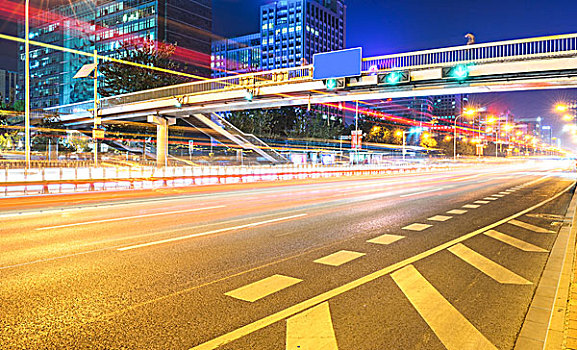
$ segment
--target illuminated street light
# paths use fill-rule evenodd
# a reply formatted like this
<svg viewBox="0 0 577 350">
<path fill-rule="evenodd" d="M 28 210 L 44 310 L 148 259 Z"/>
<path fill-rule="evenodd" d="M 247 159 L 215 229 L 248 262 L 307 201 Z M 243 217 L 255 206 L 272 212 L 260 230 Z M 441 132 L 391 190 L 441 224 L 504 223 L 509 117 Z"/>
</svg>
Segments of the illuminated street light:
<svg viewBox="0 0 577 350">
<path fill-rule="evenodd" d="M 562 104 L 558 104 L 557 106 L 556 104 L 555 110 L 559 112 L 564 112 L 568 111 L 569 107 L 569 106 Z"/>
<path fill-rule="evenodd" d="M 573 116 L 568 114 L 566 114 L 563 116 L 563 120 L 565 121 L 569 121 L 573 120 Z"/>
</svg>

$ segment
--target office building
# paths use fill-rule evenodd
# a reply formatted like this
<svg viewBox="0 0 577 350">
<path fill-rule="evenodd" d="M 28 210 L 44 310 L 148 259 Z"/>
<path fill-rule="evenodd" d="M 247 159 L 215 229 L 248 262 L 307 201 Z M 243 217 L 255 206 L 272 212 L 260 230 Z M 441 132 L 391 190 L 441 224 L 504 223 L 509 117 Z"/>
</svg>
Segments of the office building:
<svg viewBox="0 0 577 350">
<path fill-rule="evenodd" d="M 285 1 L 278 1 L 262 6 L 260 12 L 261 38 L 261 69 L 266 70 L 298 66 L 305 64 L 311 64 L 313 55 L 317 53 L 339 50 L 345 48 L 346 42 L 346 7 L 343 0 L 287 0 Z"/>
<path fill-rule="evenodd" d="M 0 69 L 0 104 L 8 105 L 12 105 L 16 100 L 18 95 L 19 89 L 19 77 L 18 73 Z"/>
<path fill-rule="evenodd" d="M 185 68 L 189 73 L 210 77 L 210 63 L 212 12 L 212 4 L 210 0 L 187 1 L 171 0 L 98 0 L 96 1 L 73 1 L 65 5 L 38 12 L 38 15 L 31 18 L 31 39 L 50 44 L 90 53 L 96 49 L 99 55 L 118 57 L 123 56 L 116 51 L 124 41 L 145 39 L 176 44 L 178 48 L 172 58 L 185 64 Z M 31 86 L 31 108 L 36 109 L 64 105 L 93 99 L 93 82 L 91 78 L 73 79 L 74 74 L 85 64 L 93 62 L 94 58 L 56 50 L 32 46 L 30 54 Z M 20 45 L 20 73 L 24 74 L 24 45 Z"/>
<path fill-rule="evenodd" d="M 260 33 L 257 33 L 238 37 L 216 41 L 212 42 L 212 55 L 211 59 L 212 77 L 217 78 L 228 76 L 232 72 L 241 74 L 258 71 L 260 67 L 261 52 L 260 41 Z"/>
<path fill-rule="evenodd" d="M 168 43 L 177 45 L 177 50 L 172 58 L 186 64 L 187 73 L 210 77 L 211 36 L 212 26 L 212 0 L 154 0 L 150 1 L 136 0 L 98 0 L 96 17 L 97 39 L 96 47 L 99 53 L 120 58 L 121 54 L 116 51 L 124 41 L 143 39 Z"/>
</svg>

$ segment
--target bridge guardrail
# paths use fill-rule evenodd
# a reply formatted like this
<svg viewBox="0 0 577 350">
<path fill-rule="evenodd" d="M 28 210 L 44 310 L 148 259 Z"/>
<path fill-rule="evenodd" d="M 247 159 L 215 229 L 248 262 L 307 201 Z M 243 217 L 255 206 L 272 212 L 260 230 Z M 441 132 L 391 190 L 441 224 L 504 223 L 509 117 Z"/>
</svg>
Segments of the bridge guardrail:
<svg viewBox="0 0 577 350">
<path fill-rule="evenodd" d="M 494 62 L 506 60 L 516 60 L 552 56 L 550 57 L 568 56 L 577 54 L 577 34 L 563 35 L 504 41 L 460 46 L 381 56 L 363 59 L 362 70 L 366 72 L 377 70 L 429 68 L 433 66 L 442 66 L 458 64 L 469 64 Z"/>
<path fill-rule="evenodd" d="M 132 189 L 146 189 L 162 187 L 172 187 L 239 183 L 343 176 L 413 172 L 435 169 L 445 169 L 449 167 L 448 163 L 426 164 L 397 163 L 387 167 L 379 166 L 325 167 L 317 166 L 293 167 L 208 167 L 140 168 L 95 168 L 55 169 L 15 169 L 0 171 L 0 196 L 6 197 L 33 194 L 68 193 L 94 191 Z"/>
</svg>

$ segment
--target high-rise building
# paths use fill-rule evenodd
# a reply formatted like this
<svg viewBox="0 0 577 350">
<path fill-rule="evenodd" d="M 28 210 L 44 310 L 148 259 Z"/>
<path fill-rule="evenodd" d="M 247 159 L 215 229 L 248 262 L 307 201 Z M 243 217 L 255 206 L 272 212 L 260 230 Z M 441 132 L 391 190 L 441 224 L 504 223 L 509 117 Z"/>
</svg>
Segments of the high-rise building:
<svg viewBox="0 0 577 350">
<path fill-rule="evenodd" d="M 18 73 L 1 69 L 0 70 L 0 102 L 8 105 L 13 104 L 16 100 L 19 90 L 19 77 Z"/>
<path fill-rule="evenodd" d="M 40 12 L 31 18 L 31 39 L 45 43 L 91 53 L 96 49 L 99 55 L 120 56 L 116 51 L 124 40 L 147 39 L 178 45 L 173 58 L 186 64 L 186 70 L 190 73 L 210 77 L 210 61 L 212 18 L 212 0 L 104 0 L 90 1 L 78 0 Z M 62 51 L 40 47 L 32 47 L 30 55 L 31 83 L 31 107 L 35 109 L 69 104 L 93 99 L 93 82 L 89 78 L 73 79 L 74 74 L 85 64 L 93 62 L 93 58 Z M 24 73 L 24 46 L 20 45 L 21 62 L 19 70 Z"/>
<path fill-rule="evenodd" d="M 346 42 L 346 7 L 343 0 L 283 0 L 264 5 L 260 9 L 261 41 L 261 69 L 266 70 L 298 66 L 312 63 L 312 56 L 317 53 L 339 50 L 345 48 Z"/>
<path fill-rule="evenodd" d="M 58 50 L 35 46 L 31 46 L 30 53 L 30 83 L 31 109 L 37 109 L 92 99 L 92 82 L 85 79 L 72 79 L 75 74 L 84 64 L 92 62 L 92 58 Z M 56 7 L 50 11 L 39 11 L 36 16 L 31 17 L 30 26 L 30 38 L 36 41 L 91 53 L 94 47 L 94 3 L 90 1 L 77 1 L 68 5 Z M 23 43 L 20 47 L 21 59 L 19 69 L 23 77 L 24 67 L 24 48 Z"/>
<path fill-rule="evenodd" d="M 120 56 L 116 51 L 124 40 L 145 39 L 178 45 L 174 58 L 186 63 L 188 72 L 206 77 L 210 76 L 211 33 L 212 27 L 212 0 L 205 0 L 97 0 L 96 24 L 97 32 L 97 49 L 99 53 L 105 55 Z"/>
<path fill-rule="evenodd" d="M 212 42 L 212 55 L 211 59 L 212 75 L 215 78 L 228 76 L 230 71 L 242 74 L 259 70 L 260 66 L 261 53 L 260 48 L 260 33 L 256 33 L 248 35 L 216 41 Z"/>
</svg>

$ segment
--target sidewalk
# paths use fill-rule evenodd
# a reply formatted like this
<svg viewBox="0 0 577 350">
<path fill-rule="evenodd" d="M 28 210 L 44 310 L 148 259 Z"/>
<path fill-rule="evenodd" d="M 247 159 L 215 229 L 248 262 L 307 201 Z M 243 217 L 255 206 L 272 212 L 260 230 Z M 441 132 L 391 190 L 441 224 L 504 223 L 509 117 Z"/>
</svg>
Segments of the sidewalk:
<svg viewBox="0 0 577 350">
<path fill-rule="evenodd" d="M 565 316 L 564 329 L 564 340 L 562 349 L 577 350 L 577 260 L 575 254 L 573 254 L 572 270 L 570 275 L 571 279 L 568 297 L 567 308 Z"/>
</svg>

